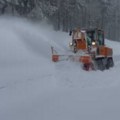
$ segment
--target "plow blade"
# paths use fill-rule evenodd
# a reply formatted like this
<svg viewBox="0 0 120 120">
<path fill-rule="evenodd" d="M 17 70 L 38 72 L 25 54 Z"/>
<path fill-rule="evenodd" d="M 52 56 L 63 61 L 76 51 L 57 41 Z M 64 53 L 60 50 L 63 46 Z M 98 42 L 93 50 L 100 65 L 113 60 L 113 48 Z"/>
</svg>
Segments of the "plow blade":
<svg viewBox="0 0 120 120">
<path fill-rule="evenodd" d="M 82 56 L 69 55 L 62 55 L 52 54 L 52 60 L 53 62 L 64 61 L 68 61 L 66 60 L 73 61 L 80 62 L 80 57 Z"/>
<path fill-rule="evenodd" d="M 68 60 L 75 61 L 79 61 L 80 60 L 80 56 L 72 55 L 62 55 L 61 53 L 61 55 L 57 53 L 57 51 L 52 47 L 51 46 L 52 56 L 52 61 L 55 62 Z"/>
<path fill-rule="evenodd" d="M 92 69 L 93 71 L 94 67 L 93 62 L 91 56 L 87 55 L 89 54 L 81 55 L 61 55 L 57 54 L 57 52 L 52 48 L 54 47 L 51 47 L 52 53 L 52 61 L 55 62 L 64 61 L 68 60 L 71 61 L 78 62 L 82 63 L 83 67 L 83 69 L 88 71 L 88 70 Z"/>
<path fill-rule="evenodd" d="M 52 55 L 52 61 L 55 62 L 67 60 L 75 61 L 80 62 L 84 64 L 87 64 L 92 62 L 92 60 L 91 56 L 87 55 L 89 54 L 81 55 L 62 55 L 61 53 L 61 55 L 57 53 L 56 49 L 55 51 L 53 47 L 51 47 Z"/>
</svg>

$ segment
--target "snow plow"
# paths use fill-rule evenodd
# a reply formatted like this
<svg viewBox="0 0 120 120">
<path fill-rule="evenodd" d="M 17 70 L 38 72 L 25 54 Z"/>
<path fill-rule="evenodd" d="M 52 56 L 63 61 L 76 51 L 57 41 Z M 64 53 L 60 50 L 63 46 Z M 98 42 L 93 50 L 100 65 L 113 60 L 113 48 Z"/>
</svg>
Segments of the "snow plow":
<svg viewBox="0 0 120 120">
<path fill-rule="evenodd" d="M 60 55 L 55 51 L 53 47 L 51 48 L 52 52 L 52 60 L 53 62 L 57 62 L 63 60 L 68 60 L 77 61 L 81 63 L 84 70 L 97 70 L 97 69 L 102 71 L 109 68 L 114 66 L 113 57 L 113 52 L 112 48 L 110 48 L 105 45 L 104 32 L 103 30 L 99 29 L 91 29 L 81 30 L 78 28 L 70 32 L 71 37 L 72 35 L 72 40 L 69 44 L 70 49 L 74 52 L 73 53 L 72 55 Z"/>
</svg>

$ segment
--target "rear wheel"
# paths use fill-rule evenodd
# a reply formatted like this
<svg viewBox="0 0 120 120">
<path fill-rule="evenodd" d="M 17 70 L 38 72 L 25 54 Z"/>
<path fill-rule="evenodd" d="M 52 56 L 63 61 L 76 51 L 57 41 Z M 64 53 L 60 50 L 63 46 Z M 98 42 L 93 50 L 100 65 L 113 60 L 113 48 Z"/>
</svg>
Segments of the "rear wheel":
<svg viewBox="0 0 120 120">
<path fill-rule="evenodd" d="M 96 59 L 96 64 L 98 69 L 102 71 L 106 69 L 106 66 L 104 65 L 103 58 L 98 58 L 100 59 Z"/>
<path fill-rule="evenodd" d="M 109 69 L 110 67 L 110 59 L 108 57 L 106 64 L 106 69 Z"/>
<path fill-rule="evenodd" d="M 108 59 L 109 67 L 113 67 L 114 65 L 113 58 L 110 58 Z"/>
</svg>

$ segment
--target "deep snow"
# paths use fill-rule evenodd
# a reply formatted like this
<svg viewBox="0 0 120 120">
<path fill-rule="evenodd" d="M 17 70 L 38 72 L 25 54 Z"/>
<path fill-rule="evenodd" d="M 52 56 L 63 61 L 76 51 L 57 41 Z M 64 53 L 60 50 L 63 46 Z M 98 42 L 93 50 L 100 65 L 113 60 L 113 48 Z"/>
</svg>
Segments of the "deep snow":
<svg viewBox="0 0 120 120">
<path fill-rule="evenodd" d="M 87 72 L 82 70 L 80 64 L 76 62 L 64 61 L 57 63 L 51 63 L 51 51 L 50 47 L 53 46 L 61 53 L 72 53 L 69 49 L 68 45 L 70 38 L 67 33 L 59 32 L 54 31 L 51 26 L 48 26 L 43 23 L 39 24 L 34 24 L 22 19 L 5 17 L 0 17 L 0 120 L 89 120 L 120 120 L 120 103 L 119 105 L 120 97 L 120 71 L 120 43 L 106 40 L 107 45 L 113 48 L 114 54 L 114 58 L 115 66 L 109 70 L 103 72 L 98 70 L 94 71 Z"/>
</svg>

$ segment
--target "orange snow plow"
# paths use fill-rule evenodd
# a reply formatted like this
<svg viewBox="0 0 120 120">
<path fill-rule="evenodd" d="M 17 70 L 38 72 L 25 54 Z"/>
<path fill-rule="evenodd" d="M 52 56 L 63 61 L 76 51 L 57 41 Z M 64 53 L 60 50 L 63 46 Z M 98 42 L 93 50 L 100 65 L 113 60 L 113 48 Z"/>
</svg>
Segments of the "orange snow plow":
<svg viewBox="0 0 120 120">
<path fill-rule="evenodd" d="M 64 60 L 69 60 L 76 61 L 82 63 L 83 69 L 88 70 L 93 69 L 91 70 L 95 70 L 97 69 L 102 70 L 109 69 L 109 68 L 114 66 L 113 57 L 113 53 L 112 48 L 110 48 L 106 46 L 105 45 L 104 32 L 102 30 L 98 29 L 94 29 L 84 30 L 77 29 L 70 32 L 70 35 L 72 35 L 72 41 L 69 45 L 74 54 L 70 55 L 60 55 L 55 51 L 53 47 L 51 47 L 52 53 L 52 61 L 55 62 L 61 61 Z"/>
</svg>

